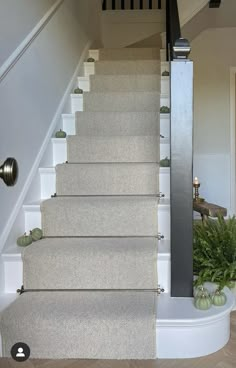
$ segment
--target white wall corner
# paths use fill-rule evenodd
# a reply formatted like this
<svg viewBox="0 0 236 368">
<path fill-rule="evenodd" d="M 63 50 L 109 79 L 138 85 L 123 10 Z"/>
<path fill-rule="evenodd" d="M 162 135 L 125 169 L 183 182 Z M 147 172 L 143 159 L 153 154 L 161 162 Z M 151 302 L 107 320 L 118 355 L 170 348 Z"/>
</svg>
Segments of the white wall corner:
<svg viewBox="0 0 236 368">
<path fill-rule="evenodd" d="M 1 252 L 5 244 L 13 226 L 18 214 L 21 209 L 25 199 L 30 189 L 35 176 L 37 175 L 40 165 L 41 161 L 44 157 L 44 155 L 47 150 L 49 144 L 51 144 L 51 139 L 54 132 L 61 123 L 61 115 L 64 109 L 64 107 L 70 97 L 71 92 L 74 86 L 77 85 L 77 79 L 78 75 L 83 69 L 83 64 L 87 57 L 90 48 L 93 41 L 89 41 L 85 47 L 80 57 L 79 61 L 72 77 L 61 100 L 50 125 L 47 133 L 44 139 L 40 149 L 21 192 L 15 205 L 13 209 L 6 225 L 0 237 L 0 252 Z"/>
</svg>

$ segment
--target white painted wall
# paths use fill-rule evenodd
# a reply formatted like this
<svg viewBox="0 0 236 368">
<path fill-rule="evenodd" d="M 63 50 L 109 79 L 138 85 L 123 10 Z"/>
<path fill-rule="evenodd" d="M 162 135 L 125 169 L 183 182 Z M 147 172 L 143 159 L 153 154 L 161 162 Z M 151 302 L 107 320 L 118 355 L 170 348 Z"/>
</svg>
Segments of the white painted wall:
<svg viewBox="0 0 236 368">
<path fill-rule="evenodd" d="M 0 108 L 1 114 L 0 135 L 1 139 L 0 148 L 0 163 L 8 156 L 14 157 L 18 160 L 20 173 L 17 185 L 11 188 L 5 186 L 1 180 L 0 184 L 0 200 L 1 204 L 0 227 L 0 251 L 6 236 L 5 231 L 10 220 L 16 204 L 23 189 L 30 171 L 35 161 L 61 99 L 74 72 L 84 49 L 92 41 L 100 38 L 100 0 L 66 0 L 57 12 L 26 52 L 0 84 Z M 21 33 L 20 42 L 26 29 L 31 29 L 33 25 L 43 14 L 50 2 L 43 1 L 45 7 L 38 7 L 39 0 L 30 0 L 31 5 L 26 1 L 21 0 L 22 13 L 29 14 L 29 19 L 24 18 L 24 22 L 29 22 L 28 28 L 24 26 Z M 8 5 L 8 14 L 15 12 L 15 1 L 4 0 L 0 4 L 0 14 L 3 2 L 6 9 L 6 2 Z M 5 51 L 5 56 L 16 46 L 16 37 L 11 48 Z M 1 31 L 6 33 L 9 23 L 5 24 L 6 32 L 1 23 Z M 35 10 L 29 13 L 28 6 L 32 7 L 36 6 Z M 22 19 L 18 17 L 16 22 L 22 23 Z M 15 30 L 20 28 L 15 25 Z M 0 42 L 0 50 L 3 46 Z"/>
<path fill-rule="evenodd" d="M 194 62 L 194 175 L 199 177 L 201 184 L 200 195 L 204 197 L 209 201 L 225 206 L 230 212 L 230 67 L 236 67 L 236 50 L 232 45 L 231 41 L 235 39 L 236 35 L 236 28 L 220 28 L 218 29 L 209 29 L 201 33 L 192 43 L 192 48 L 191 57 Z"/>
<path fill-rule="evenodd" d="M 54 4 L 56 0 L 11 0 L 0 0 L 0 43 L 1 47 L 0 60 L 0 67 L 3 63 L 17 47 L 27 35 L 34 27 L 40 20 L 49 8 Z"/>
</svg>

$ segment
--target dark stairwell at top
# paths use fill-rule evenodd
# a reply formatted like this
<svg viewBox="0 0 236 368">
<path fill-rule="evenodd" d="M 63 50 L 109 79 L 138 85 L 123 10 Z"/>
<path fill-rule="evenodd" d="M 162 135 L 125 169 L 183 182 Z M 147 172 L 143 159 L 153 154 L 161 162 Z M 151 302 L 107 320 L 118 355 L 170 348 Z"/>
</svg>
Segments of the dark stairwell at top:
<svg viewBox="0 0 236 368">
<path fill-rule="evenodd" d="M 124 0 L 103 0 L 102 7 L 103 10 L 136 10 L 151 9 L 149 10 L 156 9 L 162 9 L 162 4 L 163 0 L 139 0 L 138 3 L 133 0 L 126 1 Z"/>
</svg>

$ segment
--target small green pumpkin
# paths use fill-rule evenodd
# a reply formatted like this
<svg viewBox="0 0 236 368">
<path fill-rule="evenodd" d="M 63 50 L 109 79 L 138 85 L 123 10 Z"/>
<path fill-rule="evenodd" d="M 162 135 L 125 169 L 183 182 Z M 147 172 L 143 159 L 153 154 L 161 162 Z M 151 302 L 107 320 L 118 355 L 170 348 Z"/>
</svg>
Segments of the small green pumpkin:
<svg viewBox="0 0 236 368">
<path fill-rule="evenodd" d="M 170 159 L 166 156 L 165 158 L 160 160 L 160 167 L 170 167 Z"/>
<path fill-rule="evenodd" d="M 90 56 L 87 60 L 87 62 L 95 62 L 95 59 L 91 57 Z"/>
<path fill-rule="evenodd" d="M 167 106 L 161 106 L 160 111 L 160 113 L 169 113 L 170 112 L 170 108 Z"/>
<path fill-rule="evenodd" d="M 32 236 L 30 235 L 26 235 L 26 232 L 25 234 L 17 238 L 17 245 L 20 246 L 25 247 L 31 244 L 33 240 L 32 241 Z"/>
<path fill-rule="evenodd" d="M 162 76 L 169 76 L 169 71 L 165 70 L 166 71 L 162 72 Z"/>
<path fill-rule="evenodd" d="M 66 136 L 66 132 L 64 132 L 64 131 L 60 129 L 60 131 L 58 131 L 55 133 L 55 137 L 58 138 L 65 138 Z"/>
<path fill-rule="evenodd" d="M 202 293 L 201 295 L 195 298 L 194 303 L 195 307 L 198 309 L 203 310 L 207 310 L 211 307 L 212 303 L 211 297 L 206 293 Z"/>
<path fill-rule="evenodd" d="M 79 88 L 77 88 L 74 90 L 74 94 L 83 94 L 83 90 Z"/>
<path fill-rule="evenodd" d="M 33 241 L 37 241 L 41 239 L 42 239 L 43 235 L 43 233 L 41 229 L 39 228 L 34 228 L 30 233 L 31 237 L 32 235 L 32 239 Z"/>
<path fill-rule="evenodd" d="M 227 298 L 224 292 L 220 290 L 217 290 L 213 293 L 212 298 L 212 303 L 216 306 L 222 306 L 226 304 Z"/>
<path fill-rule="evenodd" d="M 205 294 L 209 296 L 209 293 L 207 289 L 202 285 L 199 286 L 194 289 L 194 297 L 196 298 L 202 295 L 203 294 Z"/>
</svg>

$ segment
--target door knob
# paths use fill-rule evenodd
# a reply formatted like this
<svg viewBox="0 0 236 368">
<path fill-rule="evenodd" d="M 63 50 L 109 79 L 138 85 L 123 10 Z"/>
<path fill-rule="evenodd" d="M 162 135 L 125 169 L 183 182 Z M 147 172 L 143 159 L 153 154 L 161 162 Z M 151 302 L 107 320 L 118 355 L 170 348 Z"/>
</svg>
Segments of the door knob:
<svg viewBox="0 0 236 368">
<path fill-rule="evenodd" d="M 3 164 L 4 165 L 0 166 L 0 178 L 3 179 L 4 183 L 8 186 L 13 186 L 16 184 L 18 176 L 18 166 L 17 161 L 13 158 L 7 158 Z"/>
</svg>

